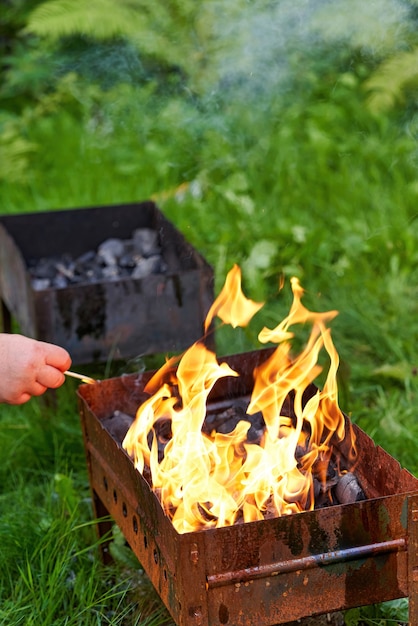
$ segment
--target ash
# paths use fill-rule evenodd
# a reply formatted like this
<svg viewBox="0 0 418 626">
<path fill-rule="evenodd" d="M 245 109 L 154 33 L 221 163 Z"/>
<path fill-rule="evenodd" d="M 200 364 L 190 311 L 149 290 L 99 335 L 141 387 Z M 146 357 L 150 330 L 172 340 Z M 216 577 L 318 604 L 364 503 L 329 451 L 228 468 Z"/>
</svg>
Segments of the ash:
<svg viewBox="0 0 418 626">
<path fill-rule="evenodd" d="M 124 278 L 141 279 L 153 274 L 167 272 L 167 267 L 162 257 L 161 249 L 158 242 L 158 234 L 156 230 L 148 228 L 141 228 L 134 231 L 131 239 L 110 238 L 102 242 L 96 250 L 90 250 L 75 259 L 69 254 L 29 261 L 28 268 L 32 286 L 36 291 L 51 288 L 64 288 L 70 285 L 108 281 L 115 281 Z"/>
</svg>

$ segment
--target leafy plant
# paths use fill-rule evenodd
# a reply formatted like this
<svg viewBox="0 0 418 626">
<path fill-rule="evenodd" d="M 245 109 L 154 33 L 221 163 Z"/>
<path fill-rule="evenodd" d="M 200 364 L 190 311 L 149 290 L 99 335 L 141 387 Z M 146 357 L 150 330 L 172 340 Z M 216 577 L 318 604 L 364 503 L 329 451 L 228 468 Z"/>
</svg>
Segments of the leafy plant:
<svg viewBox="0 0 418 626">
<path fill-rule="evenodd" d="M 129 39 L 137 48 L 141 56 L 158 64 L 159 68 L 166 68 L 166 72 L 179 71 L 189 78 L 189 87 L 196 87 L 200 84 L 202 72 L 208 78 L 207 64 L 212 54 L 217 52 L 216 38 L 212 29 L 213 22 L 219 7 L 216 3 L 195 4 L 190 0 L 178 0 L 169 6 L 162 2 L 149 3 L 141 1 L 123 0 L 116 4 L 108 0 L 96 0 L 86 3 L 81 0 L 53 0 L 42 4 L 33 11 L 28 21 L 26 32 L 57 41 L 67 37 L 82 36 L 97 40 L 113 41 L 121 37 Z M 233 20 L 235 15 L 239 14 L 241 3 L 237 2 L 227 7 L 227 18 Z"/>
</svg>

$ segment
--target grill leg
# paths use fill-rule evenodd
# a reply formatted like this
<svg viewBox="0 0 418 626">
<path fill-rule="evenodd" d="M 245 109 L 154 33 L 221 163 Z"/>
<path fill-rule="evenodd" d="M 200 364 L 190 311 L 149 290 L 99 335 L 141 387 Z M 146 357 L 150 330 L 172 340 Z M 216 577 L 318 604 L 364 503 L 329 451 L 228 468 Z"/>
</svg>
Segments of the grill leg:
<svg viewBox="0 0 418 626">
<path fill-rule="evenodd" d="M 418 623 L 418 495 L 416 494 L 408 498 L 408 584 L 409 606 L 409 622 L 410 626 L 416 626 Z"/>
<path fill-rule="evenodd" d="M 97 522 L 96 526 L 100 542 L 101 556 L 104 564 L 110 564 L 113 560 L 109 550 L 109 545 L 112 539 L 112 522 L 109 517 L 109 512 L 95 491 L 93 491 L 93 504 L 95 516 Z"/>
</svg>

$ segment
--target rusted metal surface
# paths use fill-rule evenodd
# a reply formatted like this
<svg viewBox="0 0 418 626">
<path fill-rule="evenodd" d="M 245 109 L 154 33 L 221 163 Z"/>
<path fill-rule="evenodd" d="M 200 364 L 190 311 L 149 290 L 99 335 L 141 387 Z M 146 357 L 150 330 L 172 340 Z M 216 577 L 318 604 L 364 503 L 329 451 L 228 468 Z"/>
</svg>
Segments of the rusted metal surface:
<svg viewBox="0 0 418 626">
<path fill-rule="evenodd" d="M 151 201 L 135 204 L 95 207 L 91 208 L 0 216 L 0 294 L 6 331 L 9 313 L 15 317 L 22 332 L 29 336 L 58 344 L 69 350 L 74 363 L 88 363 L 106 361 L 111 353 L 114 358 L 130 358 L 139 355 L 183 350 L 202 336 L 204 319 L 213 299 L 213 269 Z M 62 288 L 33 289 L 27 268 L 29 259 L 38 259 L 66 253 L 77 256 L 95 248 L 107 238 L 129 239 L 136 228 L 151 228 L 157 230 L 163 258 L 168 270 L 163 274 L 153 274 L 142 279 L 125 278 L 117 280 L 75 285 Z"/>
<path fill-rule="evenodd" d="M 412 626 L 418 623 L 418 495 L 414 495 L 409 498 L 408 517 L 408 574 L 409 596 L 409 621 Z"/>
<path fill-rule="evenodd" d="M 132 413 L 144 399 L 142 389 L 150 373 L 137 376 L 128 376 L 79 387 L 78 395 L 91 485 L 99 516 L 108 511 L 121 529 L 178 626 L 240 626 L 281 624 L 304 617 L 410 596 L 411 614 L 416 619 L 417 604 L 418 480 L 353 424 L 359 452 L 359 461 L 355 471 L 368 499 L 353 504 L 339 505 L 278 518 L 183 534 L 176 532 L 144 477 L 136 471 L 130 458 L 102 425 L 102 421 L 116 410 Z M 210 397 L 213 403 L 220 403 L 224 397 L 248 395 L 253 366 L 266 356 L 267 350 L 224 358 L 243 375 L 238 379 L 223 380 Z"/>
</svg>

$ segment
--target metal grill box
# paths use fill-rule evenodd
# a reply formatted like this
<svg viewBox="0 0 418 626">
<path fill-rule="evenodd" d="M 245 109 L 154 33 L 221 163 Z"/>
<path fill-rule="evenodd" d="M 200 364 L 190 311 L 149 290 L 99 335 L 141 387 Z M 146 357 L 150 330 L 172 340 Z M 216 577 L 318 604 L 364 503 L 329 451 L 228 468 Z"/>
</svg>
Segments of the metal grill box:
<svg viewBox="0 0 418 626">
<path fill-rule="evenodd" d="M 133 462 L 122 447 L 120 433 L 112 435 L 104 423 L 118 411 L 133 415 L 147 396 L 143 391 L 153 372 L 146 372 L 79 386 L 77 392 L 90 481 L 99 535 L 110 537 L 112 524 L 106 517 L 109 513 L 120 528 L 178 626 L 273 626 L 301 618 L 409 596 L 410 626 L 418 625 L 418 479 L 414 477 L 355 424 L 351 424 L 356 436 L 358 463 L 355 470 L 367 498 L 362 501 L 327 507 L 280 517 L 181 534 L 177 533 L 148 482 L 135 468 Z M 220 378 L 210 393 L 208 407 L 247 397 L 253 385 L 252 371 L 270 354 L 263 350 L 222 358 L 241 376 Z M 108 561 L 109 553 L 103 543 L 103 558 Z M 340 453 L 344 459 L 344 442 L 340 443 Z"/>
<path fill-rule="evenodd" d="M 4 331 L 10 331 L 12 316 L 18 322 L 20 332 L 30 337 L 64 346 L 70 353 L 74 363 L 105 362 L 111 354 L 114 358 L 132 358 L 136 356 L 182 350 L 202 336 L 204 319 L 213 299 L 213 269 L 151 201 L 139 203 L 0 216 L 0 293 Z M 162 258 L 167 269 L 164 273 L 151 274 L 143 278 L 124 277 L 120 279 L 71 285 L 61 288 L 34 289 L 28 269 L 29 260 L 68 254 L 76 257 L 98 246 L 108 238 L 130 239 L 135 229 L 148 228 L 157 230 Z"/>
</svg>

